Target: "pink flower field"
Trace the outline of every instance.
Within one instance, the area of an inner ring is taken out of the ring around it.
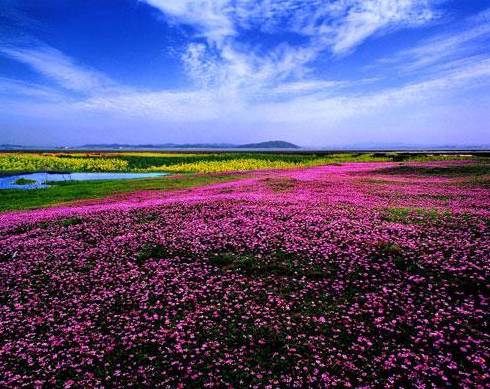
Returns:
[[[489,171],[477,177],[469,173],[470,161],[416,163],[354,163],[294,170],[258,172],[236,181],[174,192],[153,191],[38,210],[0,213],[0,387],[325,387],[488,387],[490,347],[488,322],[490,261],[490,206]]]

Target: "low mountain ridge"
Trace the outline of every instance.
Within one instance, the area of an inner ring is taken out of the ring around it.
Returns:
[[[289,142],[277,140],[273,141],[270,141],[238,145],[234,144],[222,143],[177,144],[173,143],[159,144],[142,144],[138,145],[122,144],[88,144],[78,147],[81,149],[300,149],[301,147]]]
[[[292,143],[284,141],[265,141],[267,142],[254,143],[246,144],[238,146],[238,148],[242,148],[255,149],[264,148],[285,149],[300,149],[300,147]]]

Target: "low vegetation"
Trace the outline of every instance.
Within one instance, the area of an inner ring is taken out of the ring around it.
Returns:
[[[184,176],[178,176],[160,177],[148,179],[121,180],[77,181],[53,182],[49,188],[45,188],[26,191],[15,189],[0,190],[0,211],[28,209],[42,207],[77,200],[102,198],[108,196],[146,190],[174,190],[228,181],[239,177],[235,175],[186,175]]]
[[[329,154],[301,153],[191,153],[125,152],[117,153],[113,152],[99,153],[92,152],[84,153],[54,153],[0,153],[0,172],[30,172],[41,171],[94,172],[153,172],[157,171],[187,173],[201,173],[266,169],[285,169],[348,162],[419,161],[449,159],[459,159],[457,155],[448,156],[442,155],[415,155],[403,153],[333,153]]]
[[[170,172],[183,175],[176,177],[165,177],[146,179],[125,180],[52,182],[49,188],[37,189],[28,191],[11,189],[7,190],[0,190],[0,211],[35,208],[74,200],[101,198],[112,194],[127,193],[141,190],[174,189],[203,185],[232,179],[227,172],[235,172],[268,169],[286,169],[327,165],[334,166],[342,163],[359,162],[384,162],[404,160],[397,165],[377,171],[385,176],[418,174],[422,176],[433,175],[462,178],[461,186],[488,186],[490,166],[487,158],[463,156],[473,160],[456,164],[452,161],[449,165],[439,166],[430,165],[424,166],[406,163],[412,161],[423,162],[436,160],[459,159],[461,156],[396,153],[349,153],[315,154],[235,153],[203,153],[109,152],[107,153],[0,153],[0,176],[21,172],[25,173],[42,170],[49,171],[97,171]],[[264,183],[275,192],[287,191],[294,187],[289,178],[274,178]],[[368,180],[389,184],[390,182],[369,176]],[[20,179],[16,183],[24,185],[30,184],[30,180]],[[194,173],[207,173],[206,177]]]
[[[384,215],[384,219],[388,221],[410,224],[428,222],[435,223],[442,218],[450,217],[450,213],[446,210],[431,209],[419,208],[408,208],[402,207],[400,208],[388,208]]]
[[[460,164],[423,166],[411,164],[410,165],[404,164],[387,168],[380,171],[380,173],[410,176],[410,175],[429,176],[458,177],[464,177],[466,176],[474,178],[490,174],[490,158],[481,158],[475,160],[470,163]]]
[[[34,184],[37,182],[34,180],[23,178],[19,178],[21,179],[17,179],[15,182],[16,185],[27,185]]]

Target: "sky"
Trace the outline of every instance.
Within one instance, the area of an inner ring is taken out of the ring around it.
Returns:
[[[0,143],[40,146],[73,146],[91,143],[244,143],[281,139],[307,147],[326,147],[371,144],[490,145],[490,0],[69,0],[0,0]]]

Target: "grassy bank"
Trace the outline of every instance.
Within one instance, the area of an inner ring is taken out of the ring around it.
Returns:
[[[233,180],[239,177],[238,175],[183,175],[179,176],[162,177],[147,179],[122,180],[81,181],[61,182],[57,182],[48,188],[32,190],[0,190],[0,211],[17,210],[45,207],[50,205],[77,200],[102,198],[107,196],[144,190],[174,190],[205,185]]]

